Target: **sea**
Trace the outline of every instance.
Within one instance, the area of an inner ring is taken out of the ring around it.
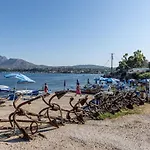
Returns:
[[[66,83],[66,89],[74,90],[76,86],[76,81],[78,80],[81,86],[84,86],[87,82],[88,78],[92,84],[93,82],[94,84],[94,78],[96,78],[100,77],[100,74],[70,74],[46,73],[22,73],[25,75],[35,81],[35,83],[29,83],[21,84],[17,84],[17,80],[19,79],[11,78],[5,78],[4,75],[9,74],[8,72],[6,73],[2,72],[4,73],[0,73],[0,85],[4,85],[8,86],[13,89],[14,88],[16,88],[18,90],[22,90],[26,89],[31,90],[42,90],[45,82],[46,83],[47,83],[50,91],[51,90],[53,92],[61,90],[65,89],[64,88],[64,79]]]

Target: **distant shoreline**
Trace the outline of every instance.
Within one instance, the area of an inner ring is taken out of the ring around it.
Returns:
[[[35,73],[57,73],[64,74],[62,73],[67,74],[65,73],[70,74],[102,74],[109,73],[109,72],[108,70],[94,69],[86,68],[82,68],[84,69],[71,69],[73,70],[69,69],[60,69],[62,70],[58,69],[50,70],[46,69],[48,70],[44,69],[0,69],[0,72],[20,72]]]

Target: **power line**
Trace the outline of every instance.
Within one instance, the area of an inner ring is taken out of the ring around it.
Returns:
[[[106,66],[109,62],[111,60],[106,60],[108,61],[103,65]]]

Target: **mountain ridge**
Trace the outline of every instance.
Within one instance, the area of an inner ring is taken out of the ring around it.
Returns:
[[[99,69],[100,68],[108,68],[110,67],[96,65],[90,64],[79,65],[65,66],[53,66],[41,65],[37,65],[35,64],[22,59],[16,58],[9,58],[8,60],[8,58],[4,56],[0,56],[0,68],[7,69],[27,69],[40,68],[38,69],[43,68],[43,69],[46,68],[53,68],[66,67],[70,68],[71,67],[80,69],[85,68]]]

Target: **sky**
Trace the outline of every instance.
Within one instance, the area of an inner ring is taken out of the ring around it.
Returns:
[[[114,66],[117,66],[122,56],[126,53],[131,54],[138,49],[142,50],[147,59],[150,60],[150,1],[148,0],[0,0],[0,55],[5,56],[8,58],[20,58],[36,64],[40,64],[52,66],[73,65],[86,64],[90,64],[110,66],[110,58],[112,52],[114,55]]]

